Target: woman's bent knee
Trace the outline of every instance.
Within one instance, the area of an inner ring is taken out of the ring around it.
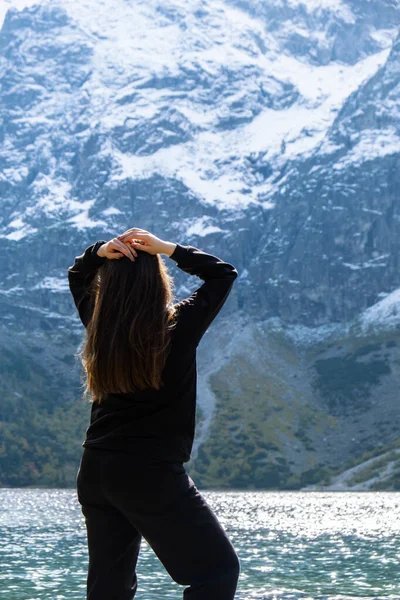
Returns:
[[[215,576],[215,573],[213,579],[217,580],[218,579],[228,579],[231,581],[237,580],[239,578],[240,570],[240,562],[237,554],[234,552],[231,557],[229,563],[223,566],[222,565]]]
[[[236,552],[235,551],[232,558],[232,562],[229,570],[231,578],[234,579],[238,580],[241,571],[241,567],[240,560]]]
[[[193,577],[189,578],[185,576],[174,578],[175,582],[182,585],[199,584],[205,585],[220,584],[234,584],[238,581],[241,570],[240,560],[235,551],[229,561],[222,565],[213,565],[213,569],[207,571],[199,572]]]

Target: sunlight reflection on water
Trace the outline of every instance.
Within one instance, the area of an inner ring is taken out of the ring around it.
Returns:
[[[240,600],[299,600],[400,599],[400,580],[398,569],[400,554],[400,492],[282,492],[202,491],[229,535],[241,561],[241,571],[236,598]],[[85,526],[74,489],[0,489],[1,564],[0,579],[0,597],[9,600],[84,600],[87,559]],[[137,600],[181,599],[184,588],[172,580],[147,543],[143,540],[137,569],[139,584]]]

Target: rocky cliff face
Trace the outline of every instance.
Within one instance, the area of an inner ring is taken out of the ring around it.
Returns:
[[[400,203],[398,198],[400,2],[395,1],[301,0],[193,2],[116,2],[23,0],[5,13],[0,36],[0,195],[2,206],[0,225],[1,265],[1,339],[4,369],[0,470],[3,483],[72,482],[88,409],[79,406],[78,371],[72,357],[83,333],[68,292],[66,269],[90,242],[117,234],[135,223],[167,239],[202,247],[234,263],[240,275],[218,324],[206,334],[213,343],[200,346],[199,419],[192,470],[202,485],[299,486],[355,458],[398,439],[398,317]],[[181,298],[197,286],[177,271],[177,297]],[[64,460],[61,435],[63,419],[68,425],[71,454]],[[215,347],[215,354],[207,358],[205,347]],[[235,337],[229,329],[235,321]]]

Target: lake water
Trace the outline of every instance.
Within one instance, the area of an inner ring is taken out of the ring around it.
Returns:
[[[200,490],[213,508],[235,546],[241,562],[241,571],[236,598],[240,600],[299,600],[400,599],[400,492],[252,492]],[[0,490],[0,600],[84,600],[87,562],[86,533],[83,519],[74,489],[51,489],[5,488]],[[147,543],[143,539],[137,569],[139,588],[134,600],[181,600],[184,588],[172,580]]]

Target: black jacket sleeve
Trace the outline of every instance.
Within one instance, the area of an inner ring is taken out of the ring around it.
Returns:
[[[99,267],[108,259],[97,255],[98,248],[106,242],[102,240],[96,242],[88,247],[82,254],[76,257],[73,265],[68,268],[68,275],[69,287],[76,307],[83,325],[87,326],[92,314],[92,299],[90,295],[90,285],[94,278]]]
[[[179,268],[190,275],[196,275],[205,282],[187,298],[177,304],[179,312],[179,320],[185,330],[192,336],[194,341],[197,346],[206,331],[221,309],[227,299],[238,273],[235,267],[219,258],[190,245],[185,246],[178,243],[170,258],[175,261]]]

